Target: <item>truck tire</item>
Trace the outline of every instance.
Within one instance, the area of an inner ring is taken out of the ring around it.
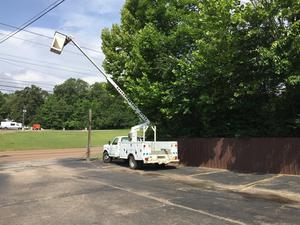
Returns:
[[[128,164],[129,162],[129,167],[132,169],[137,169],[141,167],[142,167],[143,162],[141,161],[134,160],[136,159],[133,157],[135,156],[131,155],[129,157]]]
[[[112,161],[112,157],[110,157],[107,151],[104,151],[103,154],[103,162],[106,163],[110,163]]]

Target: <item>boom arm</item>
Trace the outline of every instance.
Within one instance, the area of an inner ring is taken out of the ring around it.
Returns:
[[[145,140],[145,133],[150,123],[149,119],[143,114],[140,110],[126,95],[123,91],[114,81],[110,75],[108,75],[99,67],[97,65],[82,49],[72,38],[64,34],[57,32],[55,32],[55,33],[51,48],[50,50],[55,53],[60,54],[61,54],[62,51],[65,45],[66,45],[70,42],[72,42],[79,50],[97,69],[107,80],[117,91],[124,99],[126,102],[133,110],[138,116],[142,123],[131,128],[130,135],[131,138],[134,143],[138,140],[138,131],[142,129],[143,131],[143,140]],[[154,132],[154,141],[156,141],[156,130],[155,126],[152,128]]]
[[[138,116],[142,123],[142,124],[136,126],[134,127],[140,126],[138,127],[148,126],[150,123],[150,121],[140,110],[126,95],[123,90],[119,87],[111,77],[111,76],[108,75],[99,67],[97,65],[81,48],[73,39],[67,36],[67,37],[66,41],[69,42],[71,41],[83,54],[97,69],[107,80],[117,91],[124,99],[131,108]]]

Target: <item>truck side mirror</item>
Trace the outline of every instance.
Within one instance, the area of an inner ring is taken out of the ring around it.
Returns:
[[[111,145],[111,141],[108,141],[108,144]]]

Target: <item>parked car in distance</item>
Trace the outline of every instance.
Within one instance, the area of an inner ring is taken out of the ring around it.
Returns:
[[[41,130],[41,125],[39,124],[33,124],[32,126],[32,130]]]
[[[22,123],[18,123],[13,121],[7,120],[3,121],[2,120],[0,127],[0,129],[5,129],[9,130],[7,129],[14,130],[18,130],[22,129]]]

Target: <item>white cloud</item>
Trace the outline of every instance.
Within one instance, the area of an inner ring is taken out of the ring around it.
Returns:
[[[74,46],[70,45],[66,46],[64,52],[59,56],[50,52],[51,39],[34,35],[25,32],[21,32],[0,45],[0,84],[5,83],[4,79],[11,80],[20,80],[34,83],[37,82],[52,84],[57,84],[71,77],[80,78],[91,84],[95,82],[105,81],[104,77],[93,67]],[[86,50],[98,65],[102,65],[104,55],[101,50],[101,41],[100,37],[101,31],[104,27],[110,27],[112,23],[118,22],[120,17],[120,9],[125,0],[83,0],[72,0],[64,3],[49,15],[51,19],[55,18],[59,25],[53,29],[42,26],[32,26],[28,28],[32,31],[52,37],[56,29],[72,36],[82,47],[86,47],[94,49],[100,52],[90,51]],[[4,37],[1,33],[6,34],[11,31],[3,29],[0,32],[0,38]],[[49,5],[53,1],[47,0]]]
[[[87,83],[92,84],[96,82],[99,82],[100,78],[101,80],[100,76],[101,75],[97,76],[90,76],[80,78],[82,79],[87,82]]]
[[[50,85],[63,82],[65,80],[63,79],[42,73],[36,71],[28,70],[22,70],[20,71],[15,73],[13,76],[14,79],[17,80],[25,81],[30,82],[45,82],[45,80],[51,80],[51,83],[49,82],[50,83],[46,82]]]
[[[65,30],[70,29],[90,29],[94,27],[94,25],[97,21],[97,19],[91,16],[76,14],[71,14],[69,18],[65,21],[63,26]]]

